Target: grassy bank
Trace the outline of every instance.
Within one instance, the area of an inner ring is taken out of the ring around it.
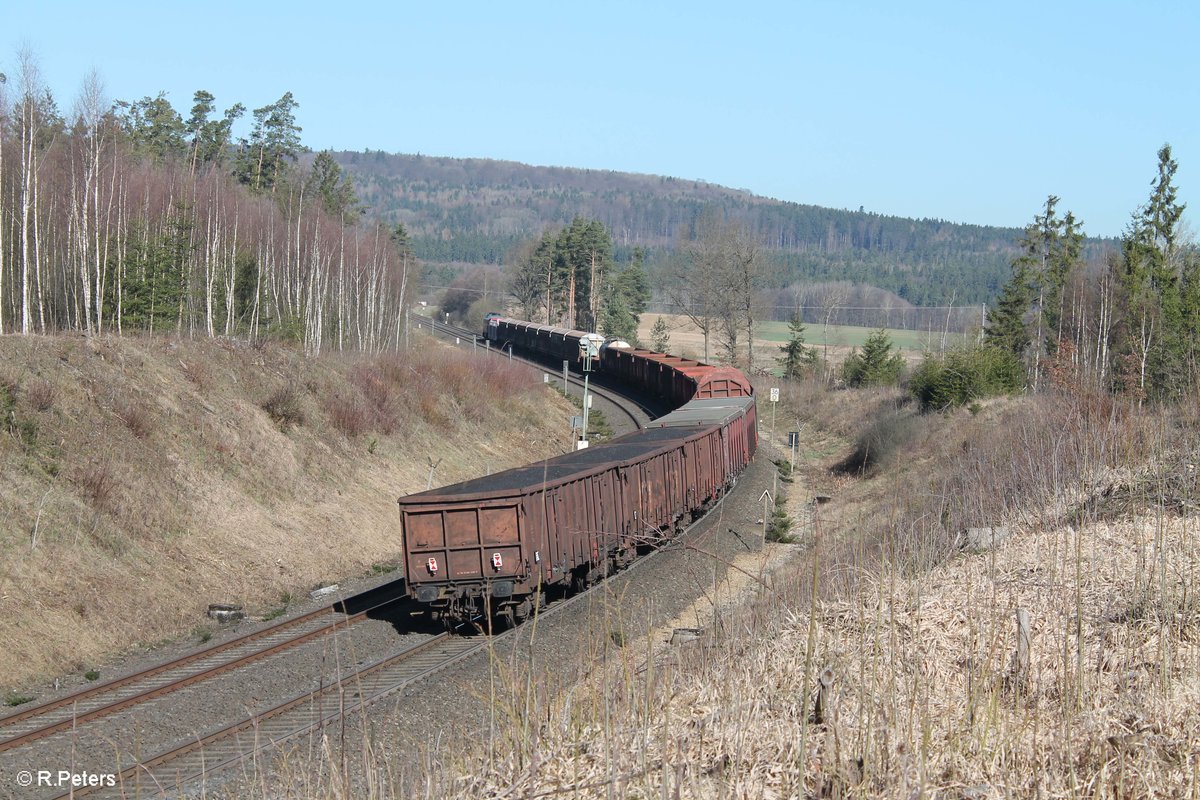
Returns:
[[[0,673],[11,692],[40,677],[104,669],[117,654],[186,634],[203,625],[208,602],[235,602],[264,615],[320,583],[365,572],[399,554],[396,497],[406,493],[513,466],[566,449],[567,431],[546,423],[568,415],[566,403],[542,387],[537,373],[496,359],[490,363],[422,339],[409,353],[371,358],[339,356],[309,359],[293,349],[226,342],[66,337],[2,337],[0,341],[0,408],[4,415],[0,449],[0,564]]]
[[[497,663],[489,695],[493,716],[486,745],[451,743],[430,755],[428,775],[398,775],[378,753],[387,751],[385,730],[363,744],[362,778],[302,779],[300,797],[654,797],[1193,797],[1200,788],[1200,546],[1196,534],[1198,432],[1190,409],[1143,410],[1105,396],[1056,396],[992,401],[975,414],[920,416],[894,392],[834,392],[808,385],[785,387],[783,413],[789,420],[762,454],[787,459],[784,430],[799,428],[804,436],[789,500],[799,544],[773,546],[737,565],[725,590],[702,597],[691,612],[659,630],[624,628],[619,642],[604,623],[579,650],[583,681],[564,692],[544,693],[525,662]],[[967,532],[985,528],[1004,540],[994,547],[969,548]],[[673,626],[702,627],[699,640],[668,644]],[[615,597],[612,618],[624,618]]]

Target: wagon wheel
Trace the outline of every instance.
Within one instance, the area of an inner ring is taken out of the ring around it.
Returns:
[[[512,608],[516,624],[523,624],[532,613],[534,607],[530,598],[527,598]]]
[[[570,584],[571,593],[575,594],[580,593],[587,589],[589,582],[588,577],[591,570],[587,564],[572,570]]]

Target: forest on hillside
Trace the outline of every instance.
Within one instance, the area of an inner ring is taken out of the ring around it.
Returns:
[[[777,283],[841,281],[884,289],[913,305],[982,304],[996,297],[1009,274],[1009,263],[1018,253],[1019,230],[897,217],[782,202],[702,182],[658,176],[553,167],[535,167],[512,162],[374,153],[334,152],[334,159],[354,178],[357,195],[379,215],[402,222],[411,233],[415,254],[429,262],[499,263],[518,245],[552,227],[566,226],[576,215],[596,220],[611,232],[618,260],[628,261],[633,248],[641,248],[651,263],[662,260],[684,240],[695,237],[702,216],[714,210],[743,227],[783,266]],[[1100,249],[1101,242],[1088,241],[1088,253]]]
[[[0,333],[107,332],[172,332],[184,335],[274,337],[300,342],[310,354],[329,348],[377,351],[399,345],[405,301],[419,282],[419,269],[402,227],[382,228],[364,218],[347,177],[326,153],[298,164],[303,148],[292,92],[251,111],[239,101],[220,111],[211,92],[197,90],[186,113],[174,108],[163,94],[129,101],[107,99],[95,74],[85,80],[66,112],[44,84],[35,58],[23,51],[15,74],[0,79]],[[234,122],[248,115],[249,135],[234,139]]]

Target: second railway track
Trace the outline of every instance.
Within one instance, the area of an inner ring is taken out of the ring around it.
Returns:
[[[440,634],[413,646],[411,640],[398,651],[367,664],[338,656],[339,664],[332,676],[281,703],[249,713],[239,718],[229,714],[221,725],[177,743],[148,758],[128,751],[117,760],[134,765],[115,773],[116,786],[78,790],[61,796],[105,796],[126,797],[177,796],[180,790],[203,792],[217,780],[214,776],[276,744],[322,730],[334,722],[490,646],[492,637],[465,637]],[[0,751],[13,750],[181,688],[349,626],[375,609],[397,602],[395,598],[355,613],[334,614],[330,606],[167,663],[0,719]],[[655,415],[626,395],[593,382],[591,392],[612,404],[637,429]],[[422,320],[419,324],[434,333],[477,344],[475,333],[431,320]],[[548,614],[588,595],[583,593],[541,611]],[[541,363],[510,354],[506,356],[528,362],[554,376],[557,371]],[[570,383],[583,384],[581,375],[568,375]]]
[[[403,601],[393,589],[377,588],[355,597],[290,618],[217,644],[106,682],[87,687],[0,718],[0,753],[24,747],[46,738],[87,724],[229,671],[243,667],[302,644],[342,630]]]
[[[536,367],[555,380],[562,379],[559,365],[551,366],[541,361],[513,353],[509,350],[497,350],[478,343],[481,338],[476,332],[429,318],[417,320],[414,324],[420,329],[424,329],[435,335],[458,340],[459,345],[474,347]],[[589,382],[589,392],[608,401],[608,407],[616,412],[634,429],[639,429],[664,409],[651,408],[638,399],[594,379]],[[570,384],[580,388],[585,384],[583,374],[577,371],[568,371],[567,379]]]
[[[319,731],[326,726],[488,647],[494,639],[486,636],[467,637],[443,634],[363,666],[352,666],[316,691],[305,692],[274,706],[146,758],[116,775],[117,786],[88,789],[64,796],[87,797],[173,796],[181,790],[204,792],[218,774],[275,745]],[[605,397],[625,414],[634,428],[641,428],[651,415],[626,396],[598,387],[595,394]],[[431,322],[439,327],[442,335],[466,338],[469,332]],[[578,596],[550,606],[544,613],[549,613],[584,596]],[[573,382],[582,383],[582,378],[570,376]]]
[[[351,671],[317,691],[301,694],[275,707],[212,732],[140,762],[118,773],[115,786],[78,790],[57,797],[122,798],[156,796],[204,796],[219,785],[221,773],[289,741],[319,733],[327,727],[483,651],[520,632],[519,627],[493,636],[461,636],[451,632],[436,635],[420,644]],[[549,604],[538,612],[545,618],[590,601],[593,594],[605,590],[602,582],[588,590]],[[620,573],[626,577],[658,560],[673,548],[651,552]],[[707,515],[689,526],[684,538],[708,519]],[[710,510],[717,511],[725,498]]]

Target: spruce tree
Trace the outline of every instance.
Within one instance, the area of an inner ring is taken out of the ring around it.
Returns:
[[[897,352],[893,352],[893,344],[885,329],[878,329],[867,338],[861,351],[855,350],[847,359],[843,367],[843,378],[847,384],[854,387],[894,385],[898,383],[903,367],[903,357]]]
[[[800,315],[796,314],[789,323],[790,338],[787,343],[779,347],[782,354],[777,360],[784,372],[784,377],[793,379],[802,377],[813,370],[817,362],[817,354],[814,348],[806,346],[806,327]]]
[[[995,308],[989,313],[985,333],[987,343],[1010,352],[1021,359],[1030,344],[1031,338],[1025,324],[1025,316],[1029,308],[1030,296],[1028,273],[1024,265],[1019,260],[1013,264],[1013,275],[1004,286]]]
[[[1184,363],[1197,335],[1195,328],[1188,326],[1189,309],[1193,304],[1191,287],[1181,280],[1183,254],[1177,244],[1178,227],[1185,205],[1178,202],[1173,180],[1178,164],[1172,157],[1169,144],[1158,150],[1158,169],[1149,202],[1136,212],[1122,240],[1121,278],[1127,309],[1123,347],[1131,367],[1125,371],[1127,387],[1149,397],[1164,397],[1176,394],[1183,389]]]
[[[651,348],[657,352],[666,352],[669,345],[669,330],[664,318],[659,316],[650,331],[651,337]]]
[[[1033,385],[1040,384],[1044,361],[1057,351],[1063,323],[1064,290],[1071,272],[1079,264],[1082,248],[1081,225],[1071,212],[1060,218],[1055,211],[1059,198],[1052,195],[1046,199],[1043,209],[1025,229],[1019,244],[1022,253],[1012,263],[1013,275],[1003,288],[995,308],[989,316],[985,338],[989,345],[1000,348],[1029,363]]]

